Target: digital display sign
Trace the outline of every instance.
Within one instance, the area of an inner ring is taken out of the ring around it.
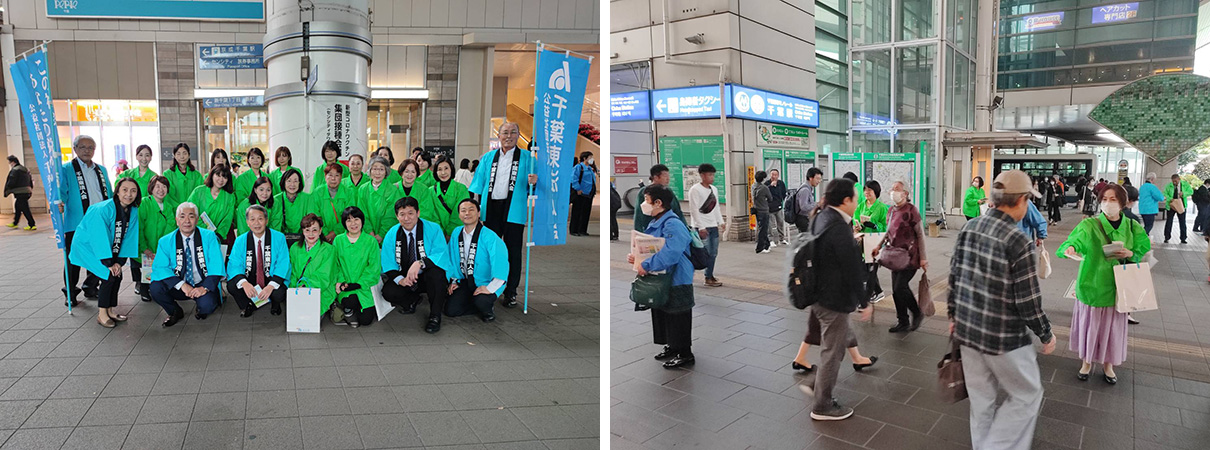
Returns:
[[[719,85],[707,85],[694,87],[666,89],[651,91],[651,115],[653,120],[666,120],[712,118],[720,117],[724,103],[719,96]],[[729,95],[732,86],[726,85],[725,95]],[[731,110],[727,104],[727,115],[730,115]]]
[[[650,91],[642,91],[621,93],[611,93],[610,98],[610,119],[613,121],[643,121],[651,119],[650,104]]]
[[[1061,11],[1051,13],[1039,14],[1028,16],[1021,19],[1023,23],[1023,28],[1022,32],[1027,32],[1047,30],[1053,29],[1061,25],[1064,18],[1065,13]]]
[[[738,85],[732,85],[730,97],[732,99],[731,112],[734,117],[815,128],[819,127],[819,103],[816,101]]]
[[[1138,2],[1127,3],[1094,7],[1091,24],[1119,22],[1136,18],[1138,15]]]

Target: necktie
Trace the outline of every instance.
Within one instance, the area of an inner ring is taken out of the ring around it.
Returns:
[[[183,250],[185,257],[184,266],[184,279],[188,284],[193,284],[193,253],[194,249],[191,243],[191,238],[186,238],[184,242],[185,247]]]
[[[257,245],[256,254],[256,267],[254,268],[256,275],[256,285],[260,287],[264,287],[265,286],[263,265],[264,267],[263,245]]]
[[[408,247],[409,245],[409,252],[411,257],[411,261],[413,262],[417,261],[417,245],[415,236],[413,231],[408,233],[409,242]]]

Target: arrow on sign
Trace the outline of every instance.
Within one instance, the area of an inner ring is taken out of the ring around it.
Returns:
[[[657,102],[657,108],[659,112],[664,113],[665,111],[665,101],[662,99]]]

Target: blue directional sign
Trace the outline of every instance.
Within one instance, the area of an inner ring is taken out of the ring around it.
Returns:
[[[263,94],[256,96],[245,96],[227,97],[203,98],[203,108],[249,107],[253,107],[264,106]]]
[[[667,120],[713,118],[719,118],[725,104],[719,96],[719,85],[708,85],[695,87],[664,89],[651,91],[651,115],[653,120]],[[726,104],[726,111],[729,116],[731,112],[730,104]],[[731,86],[727,85],[725,95],[729,95]]]
[[[738,85],[730,85],[730,97],[732,101],[729,109],[734,117],[800,126],[819,128],[819,103],[816,101]]]
[[[198,47],[198,53],[199,69],[248,69],[263,68],[263,44],[239,44],[237,45],[210,45]]]
[[[651,119],[650,104],[650,91],[640,91],[620,93],[611,93],[610,98],[610,117],[612,121],[643,121]]]

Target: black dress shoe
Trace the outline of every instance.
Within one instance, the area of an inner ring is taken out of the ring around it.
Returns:
[[[1089,378],[1089,374],[1085,373],[1077,373],[1077,379],[1081,381],[1087,381]]]
[[[75,307],[79,305],[79,301],[78,301],[74,298],[69,301],[65,300],[65,306]]]
[[[816,368],[813,366],[804,366],[792,360],[792,369],[794,370],[801,371],[805,373],[808,373],[814,370]]]
[[[910,330],[910,326],[907,324],[897,324],[897,325],[889,329],[888,332],[893,333],[905,332]]]
[[[437,319],[429,319],[429,320],[425,328],[426,332],[431,334],[436,333],[440,330],[440,321]]]
[[[195,319],[200,320],[205,320],[208,316],[208,314],[198,313],[195,314]]]
[[[1179,242],[1182,244],[1187,244],[1187,241],[1184,239],[1183,239]]]
[[[1105,375],[1104,378],[1107,384],[1113,385],[1117,384],[1117,379],[1116,377],[1112,377],[1108,375]]]
[[[671,358],[675,356],[676,352],[672,350],[669,346],[665,345],[660,353],[654,356],[654,359],[659,360],[666,360]]]
[[[398,310],[400,314],[402,314],[406,315],[415,313],[417,308],[416,304],[412,304],[412,305],[401,307]]]
[[[921,325],[925,317],[921,316],[916,316],[912,321],[911,325],[909,329],[910,331],[914,331],[918,329]]]
[[[506,297],[501,300],[502,305],[508,308],[514,308],[519,304],[514,297]]]
[[[99,290],[95,288],[84,288],[83,291],[84,297],[87,299],[99,299]]]
[[[694,354],[688,353],[690,354],[679,354],[663,363],[663,367],[667,369],[671,369],[694,364],[695,362]]]
[[[861,372],[865,368],[873,366],[879,359],[875,356],[870,356],[869,358],[870,362],[867,364],[861,364],[853,363],[853,367],[856,371]]]
[[[248,307],[243,310],[240,314],[240,317],[244,318],[252,316],[255,312],[257,307],[250,305]]]
[[[178,312],[171,315],[162,323],[162,327],[170,327],[174,325],[182,319],[184,315],[183,312]]]
[[[489,313],[487,314],[482,316],[481,319],[483,322],[488,323],[495,321],[495,317],[493,313]]]
[[[274,304],[272,305],[271,306],[271,314],[276,316],[280,316],[282,313],[282,309],[280,305],[281,304]]]

